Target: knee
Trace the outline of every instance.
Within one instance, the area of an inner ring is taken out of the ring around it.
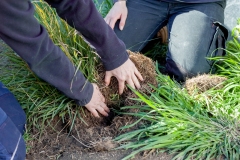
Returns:
[[[185,80],[187,76],[187,71],[178,64],[173,61],[174,60],[168,59],[167,58],[165,69],[166,73],[172,78],[179,82],[185,81]]]
[[[209,73],[211,71],[211,67],[208,63],[204,64],[199,64],[197,63],[187,67],[186,65],[182,64],[180,64],[176,62],[171,59],[167,59],[166,66],[165,66],[167,74],[174,79],[179,82],[184,82],[187,78],[191,78],[200,74],[207,73]]]
[[[25,130],[26,119],[26,115],[22,108],[15,97],[14,96],[9,90],[0,83],[0,107],[12,121],[15,125],[18,128],[19,132],[23,134]]]
[[[15,159],[24,160],[26,156],[26,148],[24,140],[21,133],[19,132],[18,128],[16,128],[15,124],[12,122],[10,118],[8,118],[1,124],[0,125],[0,159]]]

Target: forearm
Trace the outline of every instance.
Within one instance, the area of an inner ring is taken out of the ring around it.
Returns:
[[[31,69],[41,78],[57,88],[69,97],[78,101],[80,105],[84,105],[90,101],[92,95],[93,89],[91,84],[87,82],[82,73],[79,70],[75,76],[76,71],[74,66],[60,49],[59,47],[55,46],[49,37],[47,32],[37,21],[34,17],[34,8],[30,1],[26,0],[0,0],[0,20],[5,23],[0,23],[0,37],[22,58],[26,61]]]
[[[64,19],[72,26],[80,32],[87,40],[89,42],[95,47],[106,69],[107,70],[111,70],[116,68],[123,64],[128,58],[128,55],[126,51],[125,45],[122,41],[118,39],[113,30],[108,26],[95,7],[94,3],[90,0],[46,0],[50,5],[56,9],[60,17]]]

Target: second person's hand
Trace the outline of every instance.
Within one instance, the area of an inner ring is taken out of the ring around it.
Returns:
[[[99,113],[103,115],[104,116],[108,116],[108,114],[110,111],[106,104],[105,103],[105,99],[101,92],[100,93],[99,87],[95,84],[93,82],[92,86],[93,84],[93,94],[91,99],[89,103],[84,106],[93,114],[93,116],[97,117],[101,117],[99,115]]]
[[[119,28],[120,30],[124,30],[123,29],[125,25],[126,20],[128,12],[126,5],[126,1],[119,1],[115,3],[109,12],[104,19],[109,26],[113,29],[117,20],[120,19]]]
[[[113,76],[117,78],[119,86],[119,94],[122,94],[125,86],[125,81],[133,88],[139,88],[141,87],[138,79],[141,79],[139,80],[143,81],[143,78],[139,71],[137,69],[133,62],[129,59],[127,61],[117,68],[114,68],[116,69],[110,71],[106,71],[105,80],[106,85],[108,86],[110,83],[111,77]]]

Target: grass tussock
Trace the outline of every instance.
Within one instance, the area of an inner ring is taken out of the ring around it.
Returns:
[[[205,159],[224,158],[234,160],[240,158],[240,86],[239,82],[240,74],[240,44],[238,39],[240,31],[240,19],[237,26],[233,31],[233,40],[228,42],[225,57],[217,57],[212,59],[217,62],[217,74],[222,77],[227,77],[220,83],[222,87],[208,87],[203,91],[192,94],[188,94],[187,90],[167,76],[163,75],[160,72],[156,75],[157,85],[150,85],[149,94],[142,93],[132,90],[139,97],[133,99],[136,103],[131,102],[131,106],[126,106],[121,109],[129,109],[136,110],[139,112],[125,113],[138,117],[139,120],[128,126],[123,127],[123,129],[129,128],[136,124],[143,119],[145,123],[138,129],[119,136],[115,140],[122,144],[119,148],[131,149],[135,150],[124,159],[130,158],[141,151],[162,149],[170,153],[174,153],[174,159]],[[52,119],[56,116],[60,116],[64,122],[66,116],[70,118],[73,123],[76,118],[81,118],[80,109],[72,101],[59,92],[53,87],[41,80],[32,73],[25,62],[21,60],[18,56],[11,51],[7,50],[5,54],[11,63],[1,69],[1,75],[0,79],[14,94],[26,112],[28,119],[28,128],[34,127],[41,128],[46,124],[47,120]],[[84,75],[91,81],[96,81],[96,67],[98,63],[97,56],[88,44],[84,40],[78,32],[69,26],[57,16],[55,10],[51,9],[47,4],[41,1],[34,2],[36,9],[36,17],[48,31],[53,42],[60,47],[69,58]],[[112,5],[111,1],[106,0],[101,4],[95,3],[99,10],[104,16]],[[161,52],[166,50],[166,48],[158,48]],[[157,57],[160,55],[156,52],[153,56]],[[71,123],[71,127],[75,124]]]
[[[167,151],[174,154],[174,159],[219,159],[223,158],[232,160],[239,159],[240,155],[240,103],[239,99],[240,91],[239,76],[240,70],[239,66],[240,62],[240,42],[235,38],[227,43],[227,55],[224,57],[217,57],[212,59],[220,63],[216,63],[218,76],[216,83],[209,77],[202,79],[201,84],[195,83],[196,79],[189,80],[188,84],[194,93],[186,93],[190,88],[183,88],[177,83],[173,81],[168,77],[160,74],[157,75],[158,87],[153,87],[155,91],[149,96],[133,90],[139,97],[136,101],[144,103],[146,105],[139,105],[127,106],[124,108],[135,108],[140,111],[137,113],[127,113],[138,117],[147,122],[137,130],[121,135],[115,139],[123,144],[120,148],[133,149],[134,151],[123,159],[129,159],[139,152],[149,150],[156,150]],[[131,127],[137,123],[123,127],[123,129]],[[206,81],[210,81],[210,86],[206,86]],[[236,34],[236,28],[232,33]]]
[[[25,111],[27,115],[28,119],[28,128],[34,127],[39,128],[44,127],[46,120],[52,119],[56,116],[60,116],[64,122],[65,116],[70,117],[73,123],[76,117],[80,117],[78,110],[81,110],[81,107],[77,107],[74,102],[65,96],[47,83],[41,80],[37,77],[32,72],[24,61],[20,57],[15,54],[10,50],[6,50],[4,56],[6,56],[11,63],[7,64],[2,71],[0,80],[3,82],[16,97]],[[36,9],[35,16],[38,20],[47,30],[51,38],[55,44],[61,48],[68,57],[75,65],[77,69],[81,70],[84,75],[91,81],[95,81],[95,76],[96,72],[95,67],[98,63],[98,59],[93,49],[88,45],[77,31],[69,26],[67,23],[58,17],[54,9],[50,8],[45,2],[39,1],[34,2],[34,4]],[[10,73],[8,68],[11,68]],[[72,108],[77,108],[76,111]]]
[[[240,144],[240,119],[230,118],[229,117],[227,112],[219,114],[212,114],[211,110],[206,108],[206,104],[196,100],[195,98],[189,95],[185,89],[182,89],[168,77],[160,74],[158,76],[159,87],[153,89],[157,91],[151,94],[151,96],[147,96],[134,91],[139,97],[138,101],[144,102],[145,105],[126,106],[124,109],[129,108],[135,108],[140,111],[137,113],[128,113],[148,122],[137,130],[124,134],[116,138],[119,143],[122,142],[123,144],[120,148],[131,149],[135,150],[128,156],[124,158],[127,159],[142,151],[156,149],[163,149],[175,155],[173,159],[206,159],[219,158],[223,155],[228,159],[235,159],[240,156],[240,152],[239,148]],[[123,127],[126,128],[132,127],[132,125]]]

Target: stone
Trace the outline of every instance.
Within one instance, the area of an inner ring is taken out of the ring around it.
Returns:
[[[227,0],[227,4],[225,9],[224,16],[225,16],[224,21],[225,26],[231,31],[237,24],[237,19],[239,19],[240,17],[240,0]]]

